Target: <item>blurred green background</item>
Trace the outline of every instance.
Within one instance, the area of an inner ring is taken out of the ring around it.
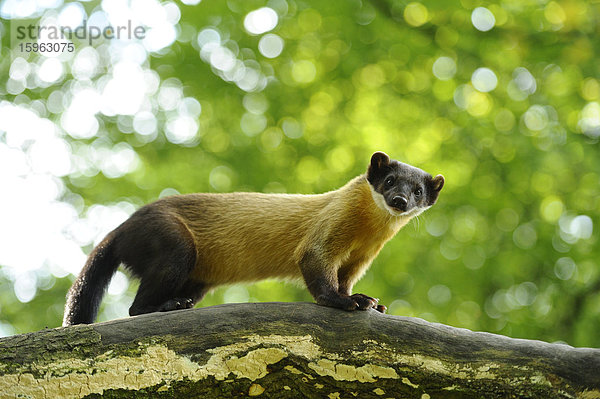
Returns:
[[[317,193],[335,189],[365,170],[372,152],[378,150],[447,179],[438,203],[388,243],[354,291],[379,297],[391,314],[413,316],[451,325],[516,337],[566,342],[578,346],[600,346],[600,282],[598,232],[600,201],[600,62],[600,2],[577,1],[375,1],[213,0],[174,2],[108,0],[83,2],[3,0],[0,4],[1,28],[0,99],[0,334],[7,335],[60,326],[66,291],[94,244],[142,204],[172,193],[243,191]],[[19,26],[128,26],[144,26],[145,39],[73,39],[74,52],[36,53],[21,51],[22,40],[17,36]],[[310,295],[299,285],[268,280],[259,284],[224,287],[207,296],[198,306],[247,301],[312,301]],[[137,284],[118,271],[103,302],[100,320],[126,316]]]

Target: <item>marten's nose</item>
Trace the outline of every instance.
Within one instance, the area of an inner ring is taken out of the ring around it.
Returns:
[[[406,211],[408,205],[408,201],[406,197],[399,195],[394,197],[393,196],[392,202],[393,206],[398,209],[405,211]]]

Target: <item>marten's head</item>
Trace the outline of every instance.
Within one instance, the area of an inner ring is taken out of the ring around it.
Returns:
[[[392,159],[386,154],[382,152],[375,152],[372,156],[367,175],[367,179],[370,184],[375,203],[381,208],[396,216],[405,216],[414,217],[426,210],[435,203],[444,184],[444,178],[441,174],[434,177],[420,169]]]

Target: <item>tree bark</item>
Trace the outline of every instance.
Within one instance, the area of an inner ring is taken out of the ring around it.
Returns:
[[[94,324],[52,329],[0,339],[0,398],[161,397],[201,397],[222,398],[255,396],[279,398],[431,398],[501,398],[512,397],[557,398],[600,398],[600,350],[511,338],[450,327],[413,318],[384,315],[374,311],[347,312],[305,303],[246,303],[151,314]]]

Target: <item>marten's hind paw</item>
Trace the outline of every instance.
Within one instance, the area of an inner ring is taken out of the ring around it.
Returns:
[[[193,308],[194,304],[193,300],[189,298],[174,298],[169,300],[164,303],[159,307],[158,311],[164,311],[162,312],[168,311]]]
[[[350,296],[357,304],[359,310],[365,310],[373,308],[379,311],[379,306],[383,306],[384,309],[386,307],[382,305],[378,305],[378,298],[373,298],[363,294],[354,294]]]

